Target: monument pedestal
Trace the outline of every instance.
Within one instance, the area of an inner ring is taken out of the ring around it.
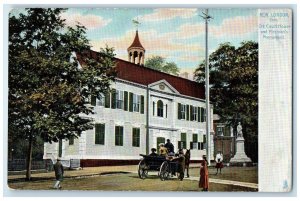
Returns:
[[[244,147],[244,138],[242,137],[237,137],[236,142],[236,153],[232,159],[231,157],[230,164],[239,165],[243,165],[244,167],[247,163],[251,163],[252,162],[250,158],[245,154]]]

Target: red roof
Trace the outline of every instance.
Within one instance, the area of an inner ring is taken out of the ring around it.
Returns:
[[[181,94],[201,99],[205,99],[205,90],[204,85],[184,78],[172,75],[152,69],[132,63],[121,59],[115,58],[116,64],[115,68],[117,73],[117,78],[144,85],[148,85],[161,80],[165,80]],[[91,56],[95,59],[98,52],[92,51],[89,51],[89,55],[84,56]],[[82,59],[82,54],[77,53],[77,58],[82,65],[85,63]]]
[[[129,49],[133,47],[138,47],[143,49],[144,50],[145,50],[143,46],[141,45],[138,34],[138,31],[136,31],[136,33],[133,43],[127,48]]]

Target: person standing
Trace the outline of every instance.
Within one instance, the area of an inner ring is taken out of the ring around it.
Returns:
[[[203,155],[203,160],[200,166],[200,175],[199,184],[199,188],[202,188],[202,191],[208,191],[209,186],[208,173],[207,160],[205,155]]]
[[[61,189],[62,188],[60,184],[63,179],[64,169],[63,170],[63,165],[61,163],[61,159],[59,158],[57,158],[57,162],[54,165],[54,169],[55,173],[56,181],[53,188],[57,189]]]
[[[220,173],[221,175],[221,170],[223,167],[223,162],[222,164],[223,159],[223,155],[220,150],[219,152],[218,150],[218,154],[216,156],[216,166],[214,166],[218,169],[217,170],[216,174],[218,174],[218,170],[220,169]]]

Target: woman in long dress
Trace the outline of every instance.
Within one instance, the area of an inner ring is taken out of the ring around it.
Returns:
[[[203,160],[200,167],[200,173],[199,188],[202,188],[203,191],[208,191],[209,185],[208,174],[208,170],[206,156],[203,156]]]

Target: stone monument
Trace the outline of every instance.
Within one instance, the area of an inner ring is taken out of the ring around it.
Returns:
[[[244,147],[244,140],[243,136],[241,123],[239,121],[238,127],[237,125],[237,130],[236,147],[236,153],[232,159],[231,157],[230,163],[233,164],[240,164],[244,165],[251,162],[251,159],[245,154]]]

